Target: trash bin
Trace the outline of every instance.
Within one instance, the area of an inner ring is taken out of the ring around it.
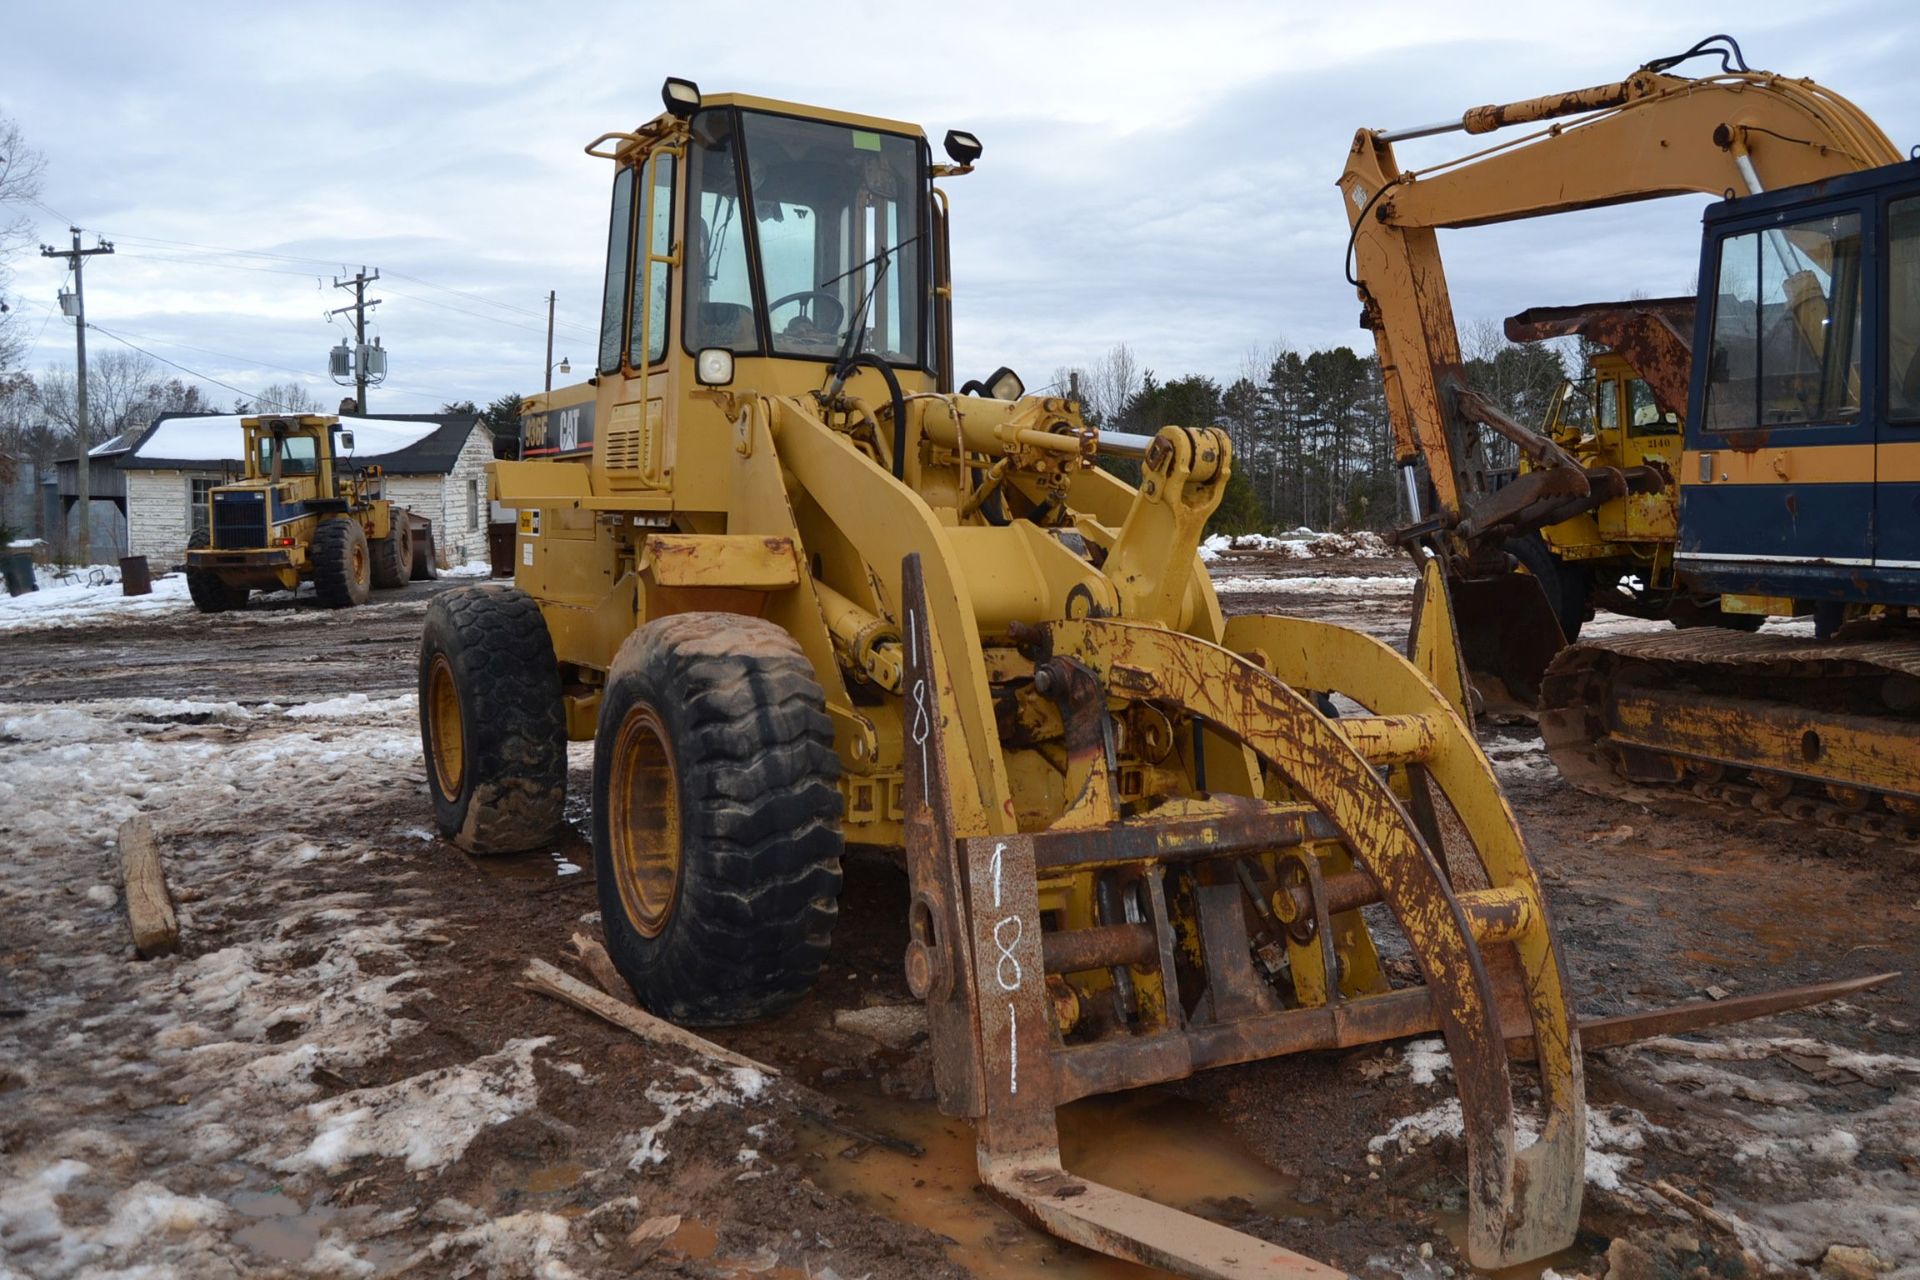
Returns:
[[[137,596],[151,593],[151,580],[148,559],[144,556],[121,557],[119,564],[122,575],[123,596]]]
[[[17,596],[37,590],[37,583],[31,554],[27,552],[0,552],[0,571],[10,595]]]

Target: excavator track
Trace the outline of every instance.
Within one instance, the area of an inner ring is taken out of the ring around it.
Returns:
[[[1862,638],[1834,642],[1703,628],[1577,643],[1558,654],[1541,681],[1540,727],[1550,755],[1570,783],[1595,794],[1641,798],[1661,790],[1879,838],[1920,842],[1920,632],[1888,628]]]

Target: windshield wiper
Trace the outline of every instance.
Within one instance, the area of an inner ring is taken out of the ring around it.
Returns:
[[[866,316],[895,254],[900,250],[917,242],[922,237],[917,234],[880,251],[868,259],[819,284],[819,288],[823,289],[864,269],[876,266],[872,282],[862,298],[842,339],[833,367],[834,371],[828,390],[829,396],[838,396],[851,369],[850,363],[859,353],[864,340]]]

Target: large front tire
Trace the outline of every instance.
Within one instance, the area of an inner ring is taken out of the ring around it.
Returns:
[[[564,818],[567,760],[562,686],[551,638],[537,604],[523,592],[508,585],[478,585],[445,592],[427,610],[419,662],[419,714],[429,790],[440,832],[475,855],[519,852],[547,844],[558,834]]]
[[[798,1002],[813,985],[828,951],[841,882],[842,806],[831,722],[811,666],[789,633],[763,620],[723,613],[688,613],[654,620],[627,638],[609,674],[599,717],[594,760],[593,844],[603,927],[611,957],[646,1008],[681,1025],[723,1025],[771,1017]]]
[[[405,513],[396,509],[391,516],[389,537],[372,541],[372,585],[382,589],[403,588],[411,578],[413,551],[410,526]]]
[[[316,597],[324,607],[341,608],[367,604],[371,590],[371,556],[365,531],[357,521],[343,516],[321,520],[315,532],[311,549]]]
[[[189,568],[186,573],[189,595],[198,611],[206,613],[224,612],[244,607],[248,597],[248,588],[230,583],[215,570]],[[203,549],[210,545],[210,535],[204,530],[196,530],[189,537],[188,550]]]

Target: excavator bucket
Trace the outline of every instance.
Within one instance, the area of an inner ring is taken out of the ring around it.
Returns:
[[[1519,571],[1489,577],[1454,579],[1449,584],[1460,643],[1473,683],[1490,710],[1530,708],[1538,703],[1542,676],[1566,641],[1557,618],[1537,578]]]
[[[1202,1277],[1339,1275],[1309,1258],[1089,1181],[1062,1168],[1054,1110],[1075,1098],[1183,1078],[1201,1069],[1312,1049],[1345,1048],[1438,1030],[1447,1040],[1459,1082],[1469,1163],[1469,1259],[1494,1268],[1539,1257],[1571,1244],[1580,1207],[1585,1138],[1581,1058],[1538,879],[1492,773],[1462,719],[1428,680],[1390,648],[1352,631],[1288,617],[1234,618],[1220,646],[1152,624],[1086,617],[1019,628],[1026,691],[1055,708],[1066,745],[1066,812],[1046,829],[999,836],[955,830],[952,788],[975,785],[949,768],[966,756],[917,555],[903,565],[907,736],[904,798],[911,897],[907,975],[927,1007],[941,1108],[975,1120],[982,1181],[1012,1207],[1063,1237],[1116,1256]],[[1164,762],[1201,781],[1200,793],[1153,804],[1151,786],[1114,769],[1115,745],[1148,724],[1164,735]],[[1383,903],[1408,941],[1423,981],[1396,989],[1387,980],[1361,907]],[[1518,1149],[1508,1037],[1528,1038],[1542,1098],[1538,1141]],[[1359,692],[1364,714],[1329,718],[1308,695]],[[1435,805],[1442,796],[1467,833],[1457,848],[1443,844]]]

